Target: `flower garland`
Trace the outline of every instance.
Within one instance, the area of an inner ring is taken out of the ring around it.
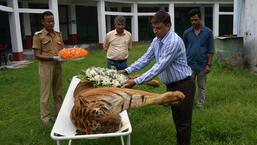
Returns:
[[[126,80],[127,80],[127,76],[118,72],[117,70],[113,69],[104,68],[98,67],[90,67],[85,70],[81,70],[83,71],[78,75],[77,76],[81,81],[82,82],[91,82],[94,86],[95,87],[121,87]]]

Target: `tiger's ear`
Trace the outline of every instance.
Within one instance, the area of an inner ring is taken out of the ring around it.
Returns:
[[[79,96],[80,105],[82,105],[86,106],[86,104],[90,103],[86,100]]]

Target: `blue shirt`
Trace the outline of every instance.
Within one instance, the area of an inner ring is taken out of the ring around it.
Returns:
[[[202,71],[208,63],[208,54],[210,54],[214,53],[213,39],[213,35],[211,30],[208,28],[204,26],[202,26],[198,37],[195,35],[193,27],[191,27],[185,31],[183,35],[183,39],[185,44],[187,56],[187,60],[188,64],[192,69],[194,71]]]
[[[163,83],[168,84],[181,80],[185,79],[187,77],[192,75],[192,71],[190,67],[187,65],[186,56],[186,52],[185,47],[183,41],[175,32],[169,31],[162,40],[161,40],[156,37],[153,40],[151,44],[146,53],[129,67],[125,70],[129,73],[131,73],[139,70],[148,64],[155,58],[156,62],[152,67],[151,69],[144,73],[139,77],[134,80],[136,84],[140,84],[144,82],[146,82],[150,80],[157,75],[160,74],[160,79]]]

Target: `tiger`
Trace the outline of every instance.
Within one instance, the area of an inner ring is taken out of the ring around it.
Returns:
[[[165,105],[174,105],[180,103],[184,100],[185,96],[182,92],[178,91],[170,92],[172,91],[161,94],[153,93],[145,91],[133,89],[124,88],[110,87],[94,88],[92,84],[88,83],[79,83],[75,89],[73,94],[74,100],[74,105],[72,108],[70,115],[71,120],[77,129],[77,134],[90,134],[109,133],[118,131],[122,126],[122,122],[119,113],[127,109],[144,107],[144,106],[156,104]]]

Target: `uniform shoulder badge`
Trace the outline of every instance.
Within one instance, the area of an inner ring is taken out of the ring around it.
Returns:
[[[33,34],[37,35],[42,33],[44,31],[42,30],[36,32]]]
[[[63,33],[56,31],[54,32],[58,34],[59,34],[59,35]]]

